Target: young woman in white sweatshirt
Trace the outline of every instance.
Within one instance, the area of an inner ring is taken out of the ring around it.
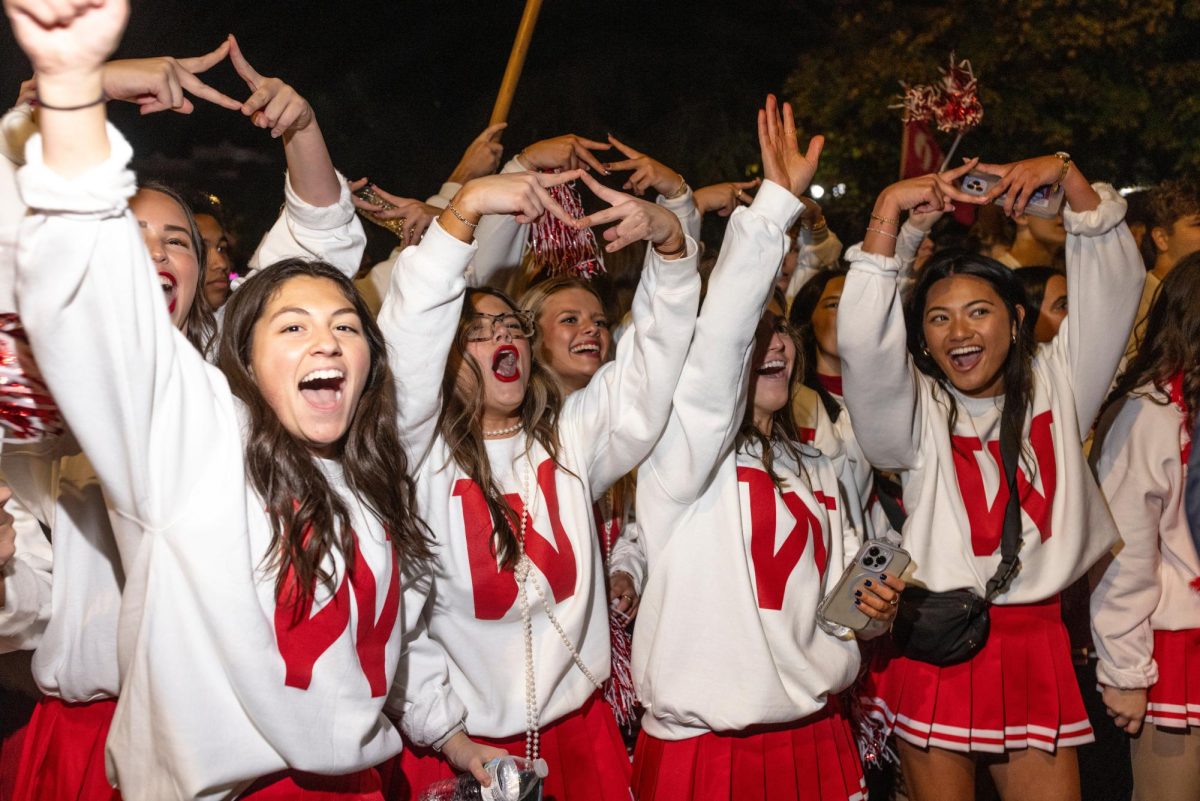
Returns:
[[[611,251],[644,238],[651,243],[634,308],[634,329],[585,387],[565,397],[532,355],[533,320],[502,293],[487,288],[465,292],[465,270],[475,251],[464,243],[481,217],[451,203],[440,225],[431,226],[418,249],[437,254],[422,270],[397,271],[379,318],[393,354],[392,367],[409,401],[400,411],[408,417],[423,512],[435,536],[437,560],[428,602],[420,617],[429,637],[415,638],[405,660],[406,682],[398,685],[404,733],[415,747],[402,754],[402,769],[414,799],[431,782],[450,773],[448,761],[462,763],[500,751],[465,751],[469,738],[520,754],[541,755],[550,765],[545,794],[566,801],[622,797],[628,794],[629,763],[610,709],[596,694],[610,671],[608,606],[592,502],[644,458],[662,430],[695,323],[699,291],[696,243],[684,235],[677,217],[661,207],[605,188],[584,174],[590,188],[614,207],[578,221],[582,226],[617,221],[606,233]],[[496,179],[524,186],[580,177],[573,172],[559,174],[501,173]]]
[[[925,265],[904,314],[897,288],[898,264],[893,256],[901,212],[947,210],[956,202],[975,202],[957,187],[957,180],[977,163],[973,160],[955,170],[893,184],[876,201],[865,242],[846,254],[851,266],[841,298],[838,331],[846,399],[863,453],[878,468],[902,471],[905,507],[904,546],[914,558],[908,579],[935,592],[969,588],[981,596],[997,565],[1008,490],[998,453],[1001,432],[1023,445],[1016,481],[1021,503],[1020,571],[991,607],[991,633],[982,649],[968,661],[942,668],[894,653],[878,653],[868,673],[864,702],[871,713],[897,734],[906,781],[916,799],[971,799],[976,765],[987,764],[1004,799],[1078,799],[1079,787],[1074,747],[1093,738],[1073,672],[1057,596],[1105,552],[1117,536],[1114,525],[1083,456],[1081,443],[1106,393],[1133,319],[1144,274],[1133,240],[1122,222],[1126,203],[1107,185],[1090,186],[1065,153],[1004,165],[981,165],[1003,177],[992,194],[1007,192],[1006,211],[1019,214],[1035,188],[1060,182],[1066,193],[1067,267],[1072,315],[1055,340],[1037,349],[1023,325],[1023,289],[1007,267],[984,257],[946,252]]]
[[[1091,601],[1093,637],[1100,658],[1096,674],[1112,721],[1131,735],[1135,799],[1171,801],[1200,798],[1200,562],[1189,533],[1184,506],[1188,457],[1196,444],[1190,439],[1200,402],[1200,253],[1181,260],[1163,281],[1149,313],[1141,349],[1116,384],[1100,423],[1093,451],[1098,477],[1122,538],[1093,593]]]
[[[788,246],[787,231],[802,209],[799,199],[816,169],[822,140],[816,137],[801,155],[789,105],[781,116],[772,96],[758,118],[765,179],[751,206],[733,212],[708,289],[666,431],[639,472],[637,507],[647,542],[650,570],[634,637],[634,679],[646,711],[635,755],[634,791],[641,801],[680,799],[805,798],[844,801],[864,798],[861,767],[849,728],[832,696],[852,683],[859,666],[859,649],[849,631],[838,637],[817,626],[816,608],[859,546],[833,462],[800,440],[791,411],[791,393],[801,375],[796,342],[784,314],[782,298],[766,303]],[[856,588],[867,614],[889,620],[902,582],[890,577],[886,586]]]

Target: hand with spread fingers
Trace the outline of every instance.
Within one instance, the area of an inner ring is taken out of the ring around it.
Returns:
[[[572,134],[568,134],[537,142],[527,147],[518,154],[517,161],[528,170],[532,171],[561,169],[565,170],[584,169],[594,169],[601,174],[605,174],[604,168],[592,151],[611,149],[609,144],[588,139]]]
[[[758,178],[747,181],[724,182],[703,187],[693,191],[693,200],[701,215],[715,211],[720,217],[727,217],[741,205],[749,205],[754,197],[748,192],[755,189],[762,183]]]
[[[508,123],[502,122],[490,126],[478,135],[469,145],[449,178],[450,182],[463,184],[470,180],[493,173],[498,169],[503,151],[503,146],[499,140]]]
[[[368,180],[364,178],[349,183],[352,204],[378,220],[404,220],[403,241],[407,244],[414,244],[418,243],[431,222],[441,213],[442,209],[412,198],[404,198],[390,194],[374,184],[370,184],[371,190],[378,196],[389,203],[391,207],[373,204],[355,194],[359,190],[368,185]]]
[[[768,95],[765,106],[758,113],[758,135],[765,179],[772,181],[799,197],[808,187],[818,167],[820,154],[824,145],[824,137],[819,135],[811,138],[804,154],[800,154],[793,110],[789,103],[784,103],[781,111],[774,95]]]
[[[881,575],[878,581],[867,579],[855,588],[855,605],[866,615],[874,620],[886,622],[890,625],[897,613],[900,597],[906,586],[905,582],[897,576]],[[860,639],[869,639],[883,633],[887,629],[881,628],[871,633],[860,633]]]
[[[230,35],[229,40],[230,46],[229,55],[236,72],[246,83],[253,94],[239,106],[241,113],[249,118],[256,127],[270,130],[272,138],[293,134],[304,129],[314,121],[314,114],[309,102],[293,88],[278,78],[261,76],[247,61],[235,37]]]
[[[1146,688],[1124,689],[1102,685],[1102,699],[1108,715],[1116,726],[1131,735],[1136,735],[1140,731],[1146,714],[1148,703],[1148,694]]]
[[[1064,153],[1028,159],[1006,164],[977,163],[976,168],[983,172],[1001,176],[1001,180],[991,188],[985,197],[987,203],[1005,195],[1003,207],[1006,214],[1015,217],[1022,215],[1033,194],[1041,187],[1063,185],[1066,203],[1075,211],[1087,211],[1099,205],[1100,197],[1080,174],[1077,166]]]
[[[606,172],[621,171],[634,171],[622,187],[640,197],[644,195],[647,189],[653,189],[660,195],[667,197],[676,197],[683,194],[686,186],[683,176],[660,162],[624,144],[611,134],[608,134],[609,143],[627,157],[623,160],[602,165]]]
[[[587,173],[582,173],[581,178],[597,197],[610,204],[609,208],[581,218],[577,223],[581,227],[589,227],[609,223],[617,223],[603,231],[603,237],[608,243],[604,250],[609,253],[615,252],[636,241],[648,240],[660,255],[668,259],[675,259],[686,255],[687,243],[679,219],[675,214],[661,206],[603,186]]]

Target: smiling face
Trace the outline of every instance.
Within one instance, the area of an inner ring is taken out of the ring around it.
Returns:
[[[199,255],[191,236],[191,229],[186,212],[173,198],[152,189],[142,189],[130,200],[130,207],[138,221],[150,258],[160,280],[172,322],[178,328],[182,330],[195,297],[199,279]]]
[[[788,404],[791,378],[795,368],[796,349],[784,312],[773,300],[768,306],[759,322],[755,336],[755,345],[751,363],[751,376],[750,399],[755,426],[764,434],[770,434],[772,416]]]
[[[300,275],[284,282],[269,300],[254,325],[251,344],[250,366],[262,396],[274,411],[284,428],[319,456],[331,456],[348,429],[367,380],[370,366],[370,349],[353,303],[329,279]]]
[[[498,421],[506,421],[516,416],[525,396],[531,369],[531,352],[530,341],[519,329],[497,322],[493,323],[491,317],[477,317],[470,325],[465,351],[468,358],[473,359],[483,377],[483,426],[485,430],[502,427]],[[503,315],[511,313],[515,310],[498,297],[480,292],[472,298],[473,308],[478,315]],[[467,392],[478,391],[472,371],[465,363],[459,366],[458,383]],[[478,328],[477,335],[470,334],[470,328]],[[471,341],[474,335],[479,337],[478,341]]]
[[[540,338],[540,355],[546,364],[561,380],[567,393],[584,387],[607,357],[612,341],[608,320],[599,301],[592,293],[580,288],[569,288],[554,293],[544,300],[537,322]]]
[[[845,277],[838,277],[829,280],[824,289],[811,317],[811,323],[816,346],[817,372],[825,375],[836,376],[841,374],[841,366],[837,340],[837,312],[845,282]]]
[[[1024,311],[1018,306],[1018,320],[1013,320],[999,295],[988,281],[971,275],[957,274],[937,280],[930,288],[926,297],[923,321],[924,340],[929,354],[957,390],[970,397],[990,397],[1004,393],[1003,371],[1012,341]]]
[[[232,263],[229,256],[230,246],[227,236],[219,221],[211,215],[202,213],[194,215],[202,238],[206,253],[204,295],[213,309],[219,308],[227,299],[230,293],[229,274],[232,268]]]
[[[1056,335],[1068,311],[1067,286],[1066,278],[1061,275],[1053,275],[1047,280],[1039,315],[1035,325],[1035,337],[1038,343],[1050,342]]]

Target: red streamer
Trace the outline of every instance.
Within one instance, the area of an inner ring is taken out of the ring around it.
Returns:
[[[537,272],[544,270],[554,276],[567,274],[588,280],[605,269],[591,228],[575,228],[548,213],[530,227],[529,246]],[[582,218],[584,213],[580,197],[572,183],[548,188],[549,195],[574,219]]]
[[[0,431],[7,440],[36,441],[62,434],[64,430],[62,417],[33,360],[24,329],[18,316],[12,313],[0,314]]]

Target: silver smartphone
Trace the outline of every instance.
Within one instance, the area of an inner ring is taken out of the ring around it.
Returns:
[[[1024,214],[1045,218],[1054,218],[1060,213],[1065,193],[1061,186],[1054,192],[1052,185],[1044,185],[1035,190],[1027,201]],[[962,178],[960,186],[965,193],[976,196],[984,196],[1000,180],[1000,176],[976,170],[970,172]],[[1005,202],[1007,195],[1003,195],[992,202],[1000,206]]]
[[[864,579],[879,581],[882,575],[901,576],[912,559],[906,551],[883,540],[870,540],[861,546],[854,559],[845,569],[839,581],[820,604],[817,611],[818,619],[828,624],[845,627],[857,631],[862,631],[875,622],[856,605],[854,592]]]

